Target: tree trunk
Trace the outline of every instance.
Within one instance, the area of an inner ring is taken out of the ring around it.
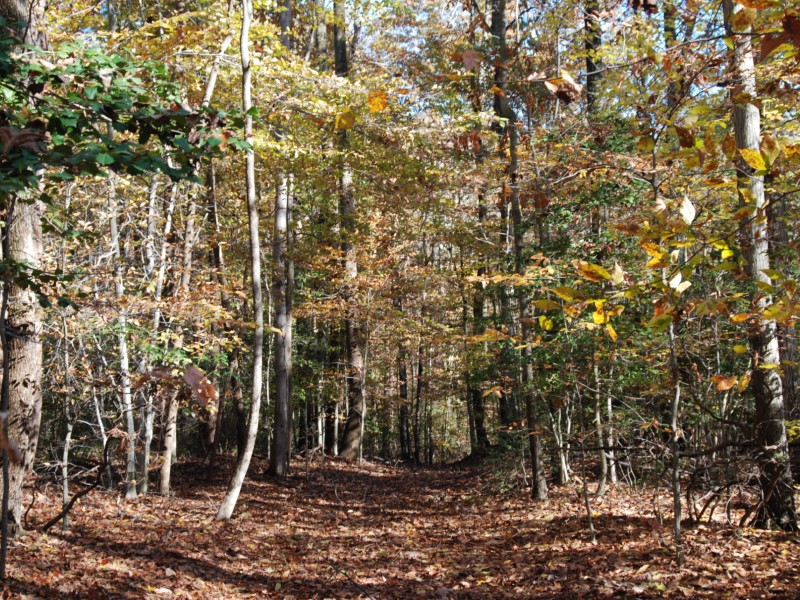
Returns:
[[[217,520],[228,520],[232,515],[254,451],[258,429],[262,388],[263,348],[264,326],[259,231],[259,219],[255,180],[255,159],[254,152],[251,148],[246,155],[246,192],[248,211],[253,304],[255,327],[253,338],[253,369],[250,414],[246,441],[244,450],[240,456],[225,497],[217,513]],[[253,140],[253,117],[248,112],[252,106],[251,92],[252,80],[249,46],[249,33],[253,15],[252,0],[242,0],[243,21],[241,30],[240,45],[242,68],[242,84],[243,110],[246,116],[244,130],[246,140],[252,144]]]
[[[288,475],[290,443],[290,414],[291,406],[290,389],[291,367],[291,317],[287,310],[289,289],[288,274],[289,199],[290,195],[288,177],[282,173],[276,191],[275,210],[274,214],[275,224],[273,247],[274,272],[273,281],[274,327],[281,332],[274,332],[275,358],[275,414],[273,426],[273,436],[268,471],[269,475],[283,477]]]
[[[0,577],[5,578],[5,556],[8,532],[13,535],[21,533],[22,501],[24,479],[31,471],[37,448],[42,406],[42,347],[40,337],[43,326],[41,311],[35,293],[8,280],[5,290],[3,333],[4,372],[3,393],[3,408],[8,410],[7,435],[21,449],[22,461],[11,464],[4,453],[4,495],[2,555],[0,562]],[[4,257],[14,262],[26,263],[31,268],[40,268],[43,252],[41,219],[44,208],[38,197],[38,190],[31,190],[31,198],[5,199],[5,224]],[[11,26],[18,22],[28,23],[25,27],[15,32],[20,42],[43,49],[48,47],[44,18],[46,3],[41,0],[0,0],[0,12]]]
[[[771,366],[780,364],[777,328],[774,320],[761,318],[752,320],[749,333],[749,339],[752,356],[752,374],[751,385],[755,400],[755,441],[759,447],[760,481],[764,496],[760,525],[765,526],[771,521],[783,530],[798,530],[789,460],[781,379],[777,369]],[[759,151],[761,138],[759,111],[751,33],[749,29],[741,35],[733,34],[731,93],[737,99],[733,111],[733,124],[737,148]],[[743,249],[750,279],[755,284],[764,283],[771,284],[771,279],[764,271],[770,268],[768,225],[765,214],[764,179],[740,159],[737,163],[740,202],[752,202],[755,211],[744,233]],[[772,303],[771,297],[758,289],[753,300],[753,311],[762,314]],[[730,24],[733,18],[744,7],[729,0],[723,4],[728,33],[732,31]]]
[[[352,171],[345,157],[343,157],[339,185],[339,205],[340,227],[342,238],[342,251],[345,258],[345,281],[342,294],[346,303],[345,332],[345,340],[347,360],[347,395],[349,408],[345,424],[340,453],[344,458],[353,459],[359,457],[362,441],[363,425],[366,414],[366,405],[363,385],[365,376],[363,350],[364,338],[357,306],[358,300],[354,285],[358,274],[355,239],[356,234],[354,197],[352,186]],[[336,76],[347,77],[349,72],[346,33],[345,8],[343,0],[335,0],[334,5],[334,36],[335,70]],[[348,146],[347,131],[339,131],[339,148],[343,156]]]
[[[496,47],[495,85],[494,106],[495,114],[505,122],[502,134],[507,135],[510,160],[507,169],[510,184],[509,189],[513,227],[513,241],[515,272],[520,275],[524,275],[526,262],[524,237],[526,228],[523,223],[519,197],[518,170],[518,146],[517,117],[506,96],[506,70],[507,52],[506,47],[505,0],[492,0],[492,18],[491,29]],[[522,379],[528,430],[529,445],[532,459],[532,478],[531,495],[536,500],[543,501],[547,499],[547,482],[545,476],[541,444],[541,435],[532,362],[529,349],[526,345],[522,350]],[[530,321],[527,295],[522,286],[517,286],[517,300],[522,328],[522,341],[525,345],[530,339]]]
[[[174,439],[177,434],[178,393],[170,393],[167,406],[166,423],[164,437],[164,448],[163,461],[160,472],[160,484],[159,491],[161,495],[169,495],[171,484],[171,468],[174,457],[173,450],[175,446]]]

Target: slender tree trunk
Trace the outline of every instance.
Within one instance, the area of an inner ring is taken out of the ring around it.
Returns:
[[[275,211],[275,226],[273,242],[273,254],[274,268],[272,297],[274,305],[274,327],[281,332],[274,332],[275,358],[275,415],[273,425],[273,440],[268,471],[269,475],[282,477],[288,474],[289,464],[290,426],[291,328],[290,317],[287,313],[288,287],[288,247],[289,225],[288,217],[290,197],[288,177],[282,173],[276,192]]]
[[[259,220],[255,180],[255,158],[254,153],[251,148],[246,155],[246,193],[248,210],[253,303],[254,318],[256,327],[253,336],[253,372],[250,414],[245,448],[240,456],[225,497],[217,514],[218,520],[228,520],[232,515],[254,451],[258,428],[262,388],[263,348],[264,326],[259,231]],[[242,0],[243,17],[240,41],[240,47],[242,66],[242,84],[243,110],[245,114],[245,139],[252,144],[253,136],[253,118],[248,112],[252,106],[251,92],[252,80],[249,45],[249,35],[253,14],[252,0]]]
[[[344,429],[340,454],[345,458],[354,459],[360,456],[364,421],[366,414],[366,404],[363,386],[365,376],[363,351],[364,337],[361,322],[361,317],[358,313],[358,300],[354,284],[358,274],[355,239],[356,233],[355,208],[351,167],[344,155],[348,146],[347,131],[339,131],[339,148],[343,156],[339,181],[339,212],[343,254],[345,258],[345,282],[342,293],[346,303],[345,332],[345,342],[348,368],[346,373],[348,403],[349,407]],[[349,73],[346,33],[346,23],[345,6],[343,0],[335,0],[334,5],[334,37],[335,71],[337,76],[347,77]]]
[[[603,447],[605,443],[602,420],[602,412],[601,408],[602,404],[601,384],[596,356],[593,356],[593,370],[595,390],[594,391],[594,422],[598,446],[601,448],[599,452],[600,460],[600,469],[596,494],[601,497],[605,492],[608,475],[608,462],[606,453]]]
[[[765,526],[771,521],[781,529],[794,531],[798,528],[787,443],[782,385],[779,372],[771,366],[780,364],[777,328],[774,320],[761,318],[752,320],[749,333],[749,341],[753,359],[751,385],[755,399],[755,437],[760,450],[760,481],[764,497],[760,525]],[[751,30],[739,35],[733,34],[731,93],[736,99],[732,118],[737,148],[759,151],[761,138],[760,123]],[[740,201],[753,203],[753,217],[746,227],[743,249],[751,282],[771,284],[771,278],[764,272],[770,268],[768,225],[765,215],[764,179],[740,159],[737,164]],[[753,300],[753,310],[762,315],[772,302],[771,296],[758,289]],[[745,7],[730,0],[725,0],[723,4],[727,26],[730,34],[732,18]]]
[[[174,457],[173,453],[175,445],[174,440],[177,434],[178,393],[170,393],[167,403],[166,416],[166,422],[164,436],[164,447],[163,462],[160,471],[160,482],[159,493],[162,495],[169,495],[171,484],[171,469]]]
[[[510,184],[508,193],[511,204],[511,214],[513,226],[513,241],[515,272],[524,276],[526,261],[524,236],[526,228],[523,223],[519,197],[518,168],[518,144],[517,117],[506,96],[506,72],[507,52],[506,47],[505,0],[492,0],[492,18],[491,29],[496,47],[495,82],[494,110],[497,116],[505,121],[504,129],[500,132],[507,136],[510,160],[507,169]],[[531,493],[534,500],[543,501],[547,499],[547,483],[545,475],[541,444],[541,435],[533,370],[532,359],[529,348],[525,346],[522,350],[522,379],[528,430],[529,445],[532,459],[532,482]],[[530,340],[529,309],[527,295],[522,286],[517,286],[517,301],[519,308],[523,345]]]

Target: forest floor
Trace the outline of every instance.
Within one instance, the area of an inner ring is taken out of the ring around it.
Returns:
[[[181,465],[174,473],[177,488],[173,497],[150,495],[129,503],[116,494],[95,489],[72,508],[70,531],[62,532],[59,525],[44,534],[37,529],[59,510],[57,489],[40,490],[28,517],[29,534],[10,543],[8,577],[2,598],[77,598],[95,600],[110,598],[276,598],[280,599],[341,598],[401,599],[410,598],[685,598],[800,598],[800,541],[796,536],[737,527],[720,522],[685,527],[686,565],[678,569],[673,558],[669,495],[662,496],[663,526],[655,514],[653,491],[613,485],[604,497],[591,499],[598,539],[592,543],[580,486],[575,484],[553,489],[547,505],[533,505],[524,489],[504,489],[504,482],[484,465],[426,469],[318,459],[312,463],[296,462],[294,474],[282,482],[248,478],[232,521],[214,521],[232,465],[213,470],[197,465]],[[254,462],[250,473],[261,474],[265,465]]]

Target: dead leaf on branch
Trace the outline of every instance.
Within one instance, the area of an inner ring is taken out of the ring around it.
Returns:
[[[559,78],[548,80],[544,82],[545,87],[557,98],[567,104],[579,99],[583,90],[583,86],[574,81],[567,71],[561,70]]]
[[[8,126],[0,127],[0,142],[3,148],[2,152],[4,156],[8,156],[13,152],[22,150],[31,152],[35,154],[42,154],[46,149],[45,145],[48,138],[47,133],[40,130],[28,127],[18,130]]]

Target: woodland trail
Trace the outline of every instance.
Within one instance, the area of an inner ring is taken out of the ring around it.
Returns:
[[[714,523],[686,530],[687,565],[679,570],[672,561],[671,538],[654,516],[652,490],[635,493],[620,485],[593,503],[598,540],[591,543],[583,505],[575,484],[554,490],[547,506],[533,506],[522,489],[500,491],[508,484],[486,467],[418,469],[317,459],[313,464],[294,463],[294,474],[284,482],[247,479],[233,520],[223,523],[213,520],[230,468],[212,472],[196,465],[181,465],[174,477],[179,486],[174,497],[149,496],[134,502],[122,502],[116,494],[96,490],[74,507],[70,532],[37,533],[36,529],[58,510],[57,490],[40,491],[29,517],[30,535],[11,543],[10,576],[3,598],[221,598],[278,598],[283,600],[317,598],[590,598],[623,597],[796,598],[800,592],[800,577],[795,570],[800,553],[797,539],[784,533],[758,531]],[[251,473],[261,473],[264,465],[253,464]],[[664,508],[664,525],[669,529],[668,512]]]

